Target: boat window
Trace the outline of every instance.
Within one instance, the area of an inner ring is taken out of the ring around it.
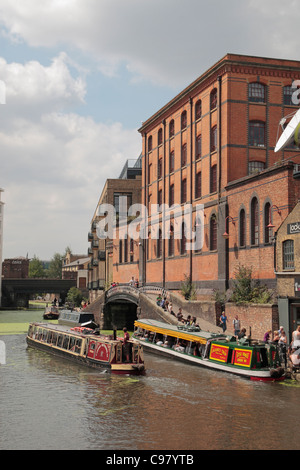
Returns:
[[[82,341],[82,339],[77,339],[75,345],[75,351],[76,353],[80,353]]]
[[[63,346],[61,346],[65,349],[68,349],[69,341],[69,336],[65,335],[63,339]]]
[[[52,344],[55,345],[56,345],[57,339],[57,333],[54,332],[52,336]]]
[[[62,347],[62,344],[63,336],[59,334],[58,336],[57,345],[58,347]]]
[[[75,345],[76,339],[75,337],[71,337],[70,339],[69,346],[69,350],[73,352],[75,352]]]

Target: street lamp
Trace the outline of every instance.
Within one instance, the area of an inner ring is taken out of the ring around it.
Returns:
[[[281,215],[281,211],[279,209],[277,205],[272,205],[271,207],[270,205],[269,212],[269,223],[266,227],[270,229],[275,227],[276,226],[272,224],[271,219],[271,212],[272,208],[276,208],[276,212],[277,211],[279,215]]]
[[[229,234],[226,229],[226,223],[227,219],[231,219],[231,220],[233,224],[234,225],[235,225],[235,221],[234,220],[231,216],[227,216],[225,219],[225,231],[222,236],[223,236],[224,239],[229,239]]]

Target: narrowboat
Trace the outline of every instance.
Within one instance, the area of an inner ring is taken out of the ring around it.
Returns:
[[[144,350],[184,361],[216,370],[228,372],[259,381],[273,381],[284,380],[284,370],[280,365],[280,360],[276,344],[266,344],[257,340],[245,339],[238,340],[234,337],[230,337],[223,334],[217,334],[203,331],[196,327],[188,327],[181,325],[172,325],[150,319],[143,319],[135,322],[135,330],[132,337],[144,345]]]
[[[94,321],[94,314],[90,312],[85,311],[81,311],[62,309],[59,314],[58,323],[61,325],[66,325],[71,327],[80,326],[82,324],[90,321]]]
[[[143,348],[137,341],[130,339],[126,345],[126,352],[124,346],[122,339],[116,337],[116,332],[112,335],[105,335],[101,334],[96,330],[82,326],[78,326],[71,328],[66,325],[62,325],[46,323],[38,323],[34,322],[29,324],[28,333],[26,338],[28,346],[42,350],[52,354],[72,361],[78,364],[94,368],[103,371],[109,371],[116,374],[127,374],[138,375],[144,372]]]
[[[43,319],[58,320],[60,313],[60,311],[58,307],[54,306],[49,306],[51,307],[46,307],[43,315]]]

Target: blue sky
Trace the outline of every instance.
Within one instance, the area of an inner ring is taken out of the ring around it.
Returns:
[[[143,122],[228,52],[299,60],[299,10],[297,1],[253,0],[133,0],[0,0],[0,79],[6,86],[6,104],[0,104],[0,188],[5,189],[2,198],[5,203],[3,257],[27,256],[49,259],[57,252],[62,254],[68,245],[74,253],[87,253],[87,235],[96,205],[106,179],[117,177],[127,159],[137,158],[143,145],[138,130]]]

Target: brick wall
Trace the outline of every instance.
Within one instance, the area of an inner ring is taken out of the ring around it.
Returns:
[[[263,340],[264,335],[266,331],[270,330],[274,331],[279,329],[278,306],[276,305],[263,305],[259,304],[247,305],[238,305],[231,303],[226,303],[225,309],[228,320],[228,332],[232,332],[233,330],[232,322],[237,314],[241,323],[241,328],[246,328],[247,336],[250,332],[250,326],[251,328],[251,334],[252,338]]]

